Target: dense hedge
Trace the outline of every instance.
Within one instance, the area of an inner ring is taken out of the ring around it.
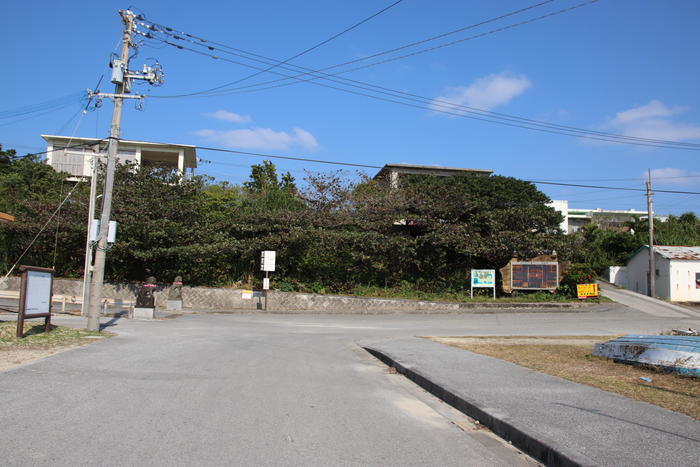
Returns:
[[[309,174],[299,190],[288,173],[278,177],[275,166],[267,161],[252,168],[250,181],[239,187],[198,177],[182,180],[171,170],[119,166],[116,176],[112,218],[119,223],[118,240],[108,254],[106,279],[116,281],[140,281],[151,274],[164,283],[180,275],[191,285],[255,284],[260,280],[259,251],[276,249],[278,257],[274,282],[287,289],[346,291],[361,286],[397,287],[410,282],[417,291],[449,291],[465,288],[470,268],[501,268],[512,256],[529,257],[556,250],[561,258],[601,268],[624,257],[643,240],[643,226],[634,234],[587,229],[580,234],[567,236],[558,231],[560,215],[547,205],[548,198],[529,182],[503,176],[478,176],[442,177],[412,176],[403,178],[397,190],[382,181],[363,179],[353,184],[341,173]],[[4,272],[15,262],[43,226],[47,225],[20,263],[54,267],[60,277],[82,276],[87,213],[88,186],[77,186],[32,157],[18,158],[10,151],[0,153],[0,211],[13,213],[18,221],[0,226],[0,271]],[[697,236],[699,223],[693,215],[670,220]],[[72,194],[48,225],[47,220],[70,190]]]

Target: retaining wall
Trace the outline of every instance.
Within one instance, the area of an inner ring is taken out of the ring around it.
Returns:
[[[398,313],[427,313],[472,312],[476,309],[488,311],[496,307],[500,311],[536,308],[539,311],[558,311],[564,309],[580,308],[587,305],[576,303],[500,303],[482,302],[466,303],[356,297],[273,291],[269,291],[267,302],[267,311],[293,313],[315,312],[324,313],[350,313],[373,314]],[[242,310],[260,310],[264,308],[265,300],[262,291],[249,291],[238,289],[199,287],[186,287],[182,287],[183,308],[193,310],[231,311]],[[104,298],[131,303],[135,301],[140,284],[113,284],[105,283],[103,291]],[[82,297],[82,280],[56,278],[54,282],[53,294]],[[158,285],[154,292],[156,308],[165,308],[169,286]],[[0,290],[19,290],[21,280],[17,277],[12,277],[4,284],[0,284]]]

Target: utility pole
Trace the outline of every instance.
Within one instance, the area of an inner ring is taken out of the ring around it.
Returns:
[[[97,186],[98,162],[98,155],[100,152],[99,142],[96,150],[92,149],[95,153],[91,158],[91,165],[90,196],[89,201],[85,260],[84,269],[83,292],[83,303],[81,312],[82,316],[88,316],[89,305],[90,301],[90,282],[92,274],[93,242],[92,235],[92,226],[94,217]]]
[[[654,240],[654,219],[652,203],[652,198],[653,194],[651,190],[652,182],[650,168],[648,174],[648,181],[646,182],[647,194],[648,225],[649,231],[649,265],[648,296],[655,297],[655,278],[656,270],[655,263]]]
[[[114,106],[107,151],[107,163],[102,202],[102,210],[97,238],[94,264],[90,288],[87,326],[88,330],[99,330],[99,323],[100,309],[103,293],[103,285],[106,255],[108,247],[108,233],[111,210],[113,184],[118,144],[121,132],[121,122],[123,99],[143,99],[143,96],[131,94],[131,79],[143,79],[152,84],[162,84],[163,76],[158,64],[152,68],[144,65],[143,72],[133,72],[129,70],[129,53],[131,48],[136,46],[131,39],[136,31],[136,15],[129,10],[119,10],[124,25],[122,39],[122,46],[120,58],[112,60],[112,81],[115,85],[115,94],[90,92],[91,97],[108,97],[114,99]]]

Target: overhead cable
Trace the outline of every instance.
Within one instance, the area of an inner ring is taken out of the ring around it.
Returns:
[[[293,67],[297,69],[306,69],[308,73],[292,76],[273,71],[269,72],[286,77],[282,79],[297,79],[303,75],[314,74],[314,78],[299,80],[320,86],[384,101],[433,111],[446,114],[539,131],[617,143],[629,144],[674,149],[700,150],[700,144],[645,138],[611,133],[546,122],[465,106],[447,101],[430,98],[368,83],[328,74],[294,65],[289,65],[270,58],[257,55],[260,59],[245,57],[240,54],[222,50],[227,53],[265,64],[280,64],[281,68],[289,70]],[[174,47],[262,71],[260,67],[214,55],[163,39],[152,37]],[[316,78],[391,97],[390,99],[316,82]],[[211,46],[203,46],[210,50],[220,50]],[[202,45],[195,42],[190,40],[192,44]],[[180,36],[172,35],[181,40]],[[401,99],[400,103],[394,99]],[[412,101],[420,105],[411,104]]]
[[[316,72],[326,71],[367,60],[416,46],[468,30],[473,29],[486,24],[500,20],[555,1],[556,0],[546,0],[535,4],[509,12],[505,14],[447,32],[387,50],[334,65],[329,66],[318,70],[313,70]],[[183,32],[178,33],[205,44],[211,44],[255,56],[255,54],[246,52],[231,46]],[[172,36],[174,29],[161,24],[148,21],[153,25],[160,28],[167,34]],[[199,91],[199,92],[169,96],[157,96],[160,97],[183,97],[209,93],[210,90]],[[216,89],[228,86],[236,82],[231,82],[217,87]],[[283,61],[276,61],[278,65],[282,65]],[[308,73],[302,73],[298,77],[308,75]],[[284,80],[293,78],[293,77],[284,78]],[[183,39],[178,36],[177,39]],[[258,84],[267,84],[270,82]]]

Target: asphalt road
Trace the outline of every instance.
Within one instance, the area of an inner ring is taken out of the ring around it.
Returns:
[[[421,335],[558,335],[562,334],[601,335],[629,332],[656,332],[674,327],[700,327],[700,316],[662,317],[611,304],[606,311],[583,313],[520,313],[444,315],[328,315],[202,314],[155,322],[116,320],[112,328],[119,336],[0,373],[0,389],[3,399],[0,421],[5,437],[0,449],[3,465],[300,465],[532,465],[532,461],[483,431],[474,430],[467,419],[399,376],[390,373],[357,345],[361,340]],[[56,322],[83,327],[83,318],[56,318]]]

